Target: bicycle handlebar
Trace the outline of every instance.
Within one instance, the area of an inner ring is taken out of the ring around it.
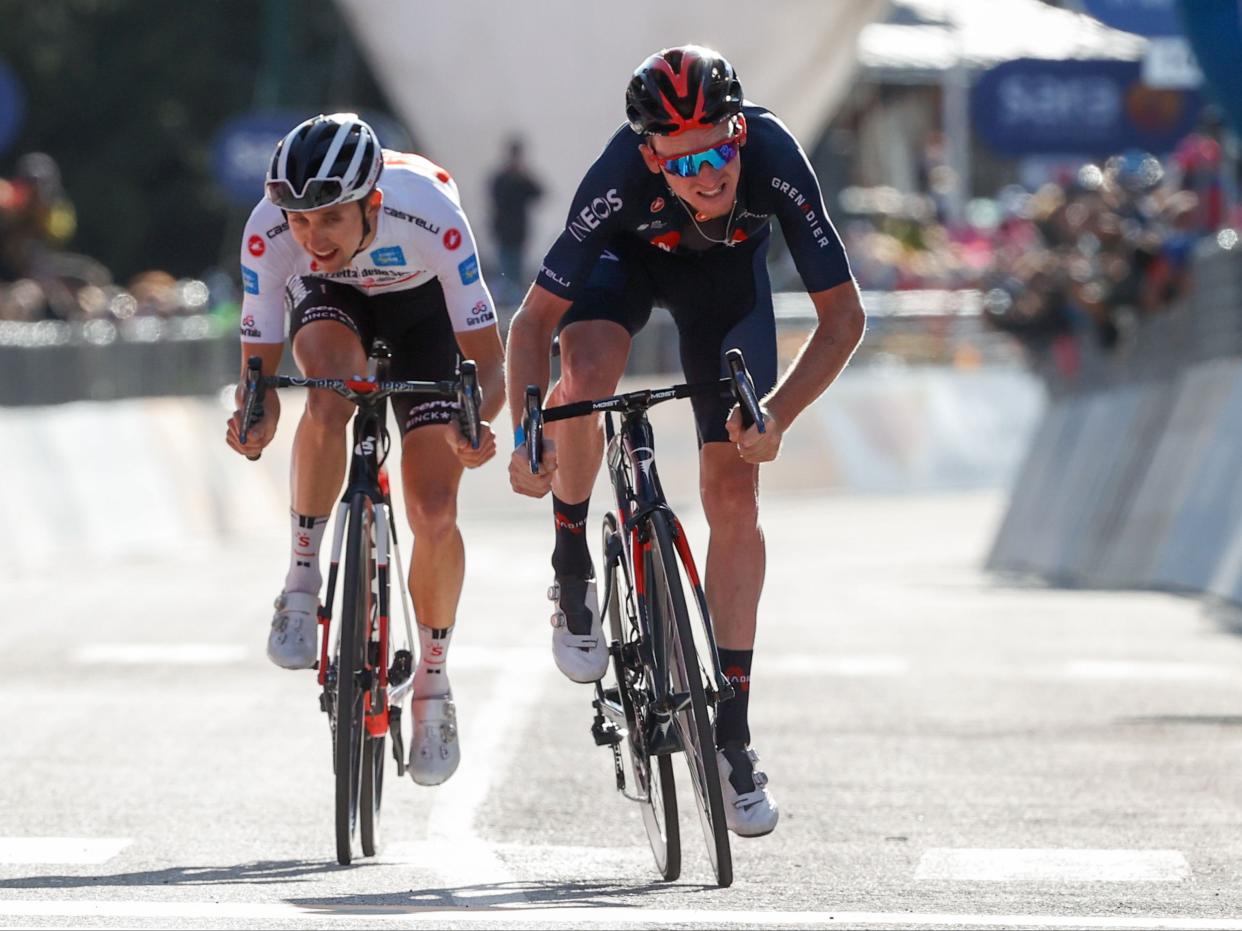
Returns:
[[[528,459],[532,474],[537,474],[542,456],[543,424],[606,411],[624,411],[647,408],[659,402],[730,390],[741,409],[744,428],[755,425],[760,433],[767,432],[755,389],[740,349],[733,348],[725,354],[731,375],[715,381],[680,385],[659,389],[645,389],[595,400],[576,402],[544,409],[541,405],[541,393],[539,387],[531,384],[526,390],[523,431],[526,438]]]
[[[248,437],[248,432],[263,416],[263,396],[268,388],[300,387],[330,390],[356,404],[400,394],[431,395],[458,400],[460,407],[458,416],[463,433],[470,441],[473,449],[478,449],[481,435],[481,422],[479,414],[482,399],[475,362],[464,359],[459,365],[457,380],[426,381],[398,380],[309,378],[297,376],[265,375],[261,373],[262,359],[256,355],[248,358],[242,407],[242,420],[238,439],[244,446]],[[254,462],[262,453],[246,457]]]

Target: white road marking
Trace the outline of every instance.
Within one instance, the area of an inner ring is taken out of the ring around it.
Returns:
[[[1190,867],[1182,853],[1175,850],[1077,849],[972,849],[932,848],[923,854],[915,874],[915,880],[980,881],[989,882],[1182,882],[1190,877]]]
[[[1208,679],[1234,679],[1238,674],[1226,666],[1180,662],[1109,660],[1079,660],[1067,663],[1059,669],[1060,674],[1072,678],[1124,680],[1173,680],[1202,681]]]
[[[525,721],[538,702],[549,659],[544,650],[539,664],[528,664],[510,658],[506,670],[493,679],[493,694],[485,704],[475,707],[470,718],[461,722],[462,764],[449,781],[433,790],[426,843],[436,849],[432,862],[438,874],[448,886],[475,886],[516,882],[516,878],[498,856],[496,846],[481,839],[475,831],[475,819],[496,784],[512,775],[512,762],[522,738]]]
[[[129,839],[106,838],[48,837],[11,837],[0,837],[0,864],[19,864],[96,865],[105,863],[133,842]]]
[[[96,900],[33,900],[25,901],[0,901],[0,916],[23,918],[68,918],[219,921],[333,921],[442,927],[449,924],[500,925],[520,923],[538,927],[574,925],[617,927],[638,925],[657,927],[694,924],[715,927],[742,925],[753,927],[793,926],[838,927],[872,925],[882,927],[1086,928],[1090,929],[1152,931],[1242,931],[1242,918],[1221,918],[998,914],[818,911],[739,911],[619,907],[535,906],[477,907],[454,909],[400,905],[360,905],[353,903],[302,906],[288,903],[179,902]]]
[[[74,663],[89,665],[111,664],[118,665],[221,665],[239,663],[253,652],[244,646],[231,644],[183,643],[100,643],[85,645],[73,653],[71,658]],[[258,656],[257,647],[253,654]]]

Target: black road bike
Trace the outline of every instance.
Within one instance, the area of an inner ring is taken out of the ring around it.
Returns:
[[[337,510],[327,588],[319,613],[320,655],[317,665],[321,708],[328,716],[332,735],[335,784],[335,830],[338,863],[345,865],[353,860],[357,838],[363,856],[374,856],[380,847],[380,819],[386,738],[390,736],[398,777],[405,773],[405,755],[401,727],[401,704],[413,683],[415,641],[385,462],[391,446],[386,424],[388,398],[402,393],[456,401],[463,432],[477,450],[480,436],[479,408],[482,401],[474,362],[461,361],[456,381],[389,381],[390,352],[382,340],[375,340],[370,353],[370,374],[367,378],[333,379],[262,375],[259,357],[248,359],[239,439],[245,443],[248,429],[261,418],[263,395],[267,388],[299,387],[331,390],[358,405],[352,424],[352,449],[347,483]],[[395,573],[405,620],[405,643],[389,633],[390,584]],[[344,564],[339,621],[333,625],[332,610],[343,548]],[[390,545],[397,565],[390,571]]]
[[[741,409],[744,425],[764,430],[758,399],[740,349],[725,354],[731,375],[717,381],[646,390],[543,409],[538,386],[526,388],[524,423],[532,472],[537,472],[542,454],[542,428],[545,423],[605,412],[607,462],[617,509],[603,518],[603,592],[601,603],[608,617],[612,674],[595,684],[593,734],[596,743],[611,748],[618,791],[639,805],[658,872],[669,882],[680,876],[681,854],[676,794],[671,753],[684,752],[709,856],[718,885],[725,887],[732,883],[732,863],[715,748],[714,725],[718,705],[734,696],[733,688],[722,674],[711,616],[685,532],[667,502],[656,469],[653,430],[646,412],[655,403],[702,394],[732,394]],[[694,616],[688,607],[687,587],[693,595]]]

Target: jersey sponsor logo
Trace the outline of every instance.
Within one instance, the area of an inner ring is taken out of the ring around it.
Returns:
[[[671,231],[652,238],[651,243],[666,252],[672,252],[676,250],[680,242],[681,234],[679,231]]]
[[[287,221],[282,223],[267,230],[265,234],[268,239],[274,239],[289,229]]]
[[[650,229],[656,230],[665,228],[668,224],[664,221],[660,220],[654,220],[650,222],[638,225],[636,229],[641,232]]]
[[[461,282],[465,285],[470,285],[479,280],[479,269],[477,256],[473,254],[458,264],[458,269]]]
[[[262,238],[259,235],[255,234],[249,237],[247,244],[247,249],[250,254],[255,257],[260,257],[266,252],[266,246]]]
[[[386,214],[413,224],[436,236],[440,233],[441,227],[421,217],[407,213],[392,207],[385,206],[383,209]]]
[[[571,281],[558,275],[555,271],[545,265],[540,268],[540,274],[547,277],[559,285],[564,288],[571,288]]]
[[[652,202],[650,206],[650,212],[655,213],[662,211],[665,207],[666,203],[663,197],[657,196]]]
[[[823,230],[822,223],[815,211],[811,202],[807,198],[788,182],[773,176],[771,183],[771,187],[786,195],[803,213],[813,236],[820,247],[826,247],[830,245],[831,241]]]
[[[623,207],[623,201],[616,189],[612,187],[604,195],[593,198],[588,205],[584,207],[570,219],[566,230],[580,243],[605,220]]]
[[[450,228],[443,234],[443,244],[447,250],[452,251],[460,247],[462,240],[462,234],[457,228]]]
[[[257,295],[260,293],[258,273],[244,265],[241,265],[241,272],[243,283],[244,292],[248,294]]]
[[[378,249],[371,252],[370,257],[375,265],[380,267],[399,266],[407,264],[402,248],[398,245]]]
[[[479,300],[473,307],[470,313],[466,318],[466,324],[469,326],[476,326],[494,322],[495,318],[494,313],[485,301]]]

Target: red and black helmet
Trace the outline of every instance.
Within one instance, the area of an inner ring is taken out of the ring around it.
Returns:
[[[687,130],[714,125],[740,112],[743,100],[741,85],[732,66],[719,52],[701,46],[688,45],[663,50],[645,60],[634,72],[626,93],[626,112],[630,127],[638,134],[676,135]]]

